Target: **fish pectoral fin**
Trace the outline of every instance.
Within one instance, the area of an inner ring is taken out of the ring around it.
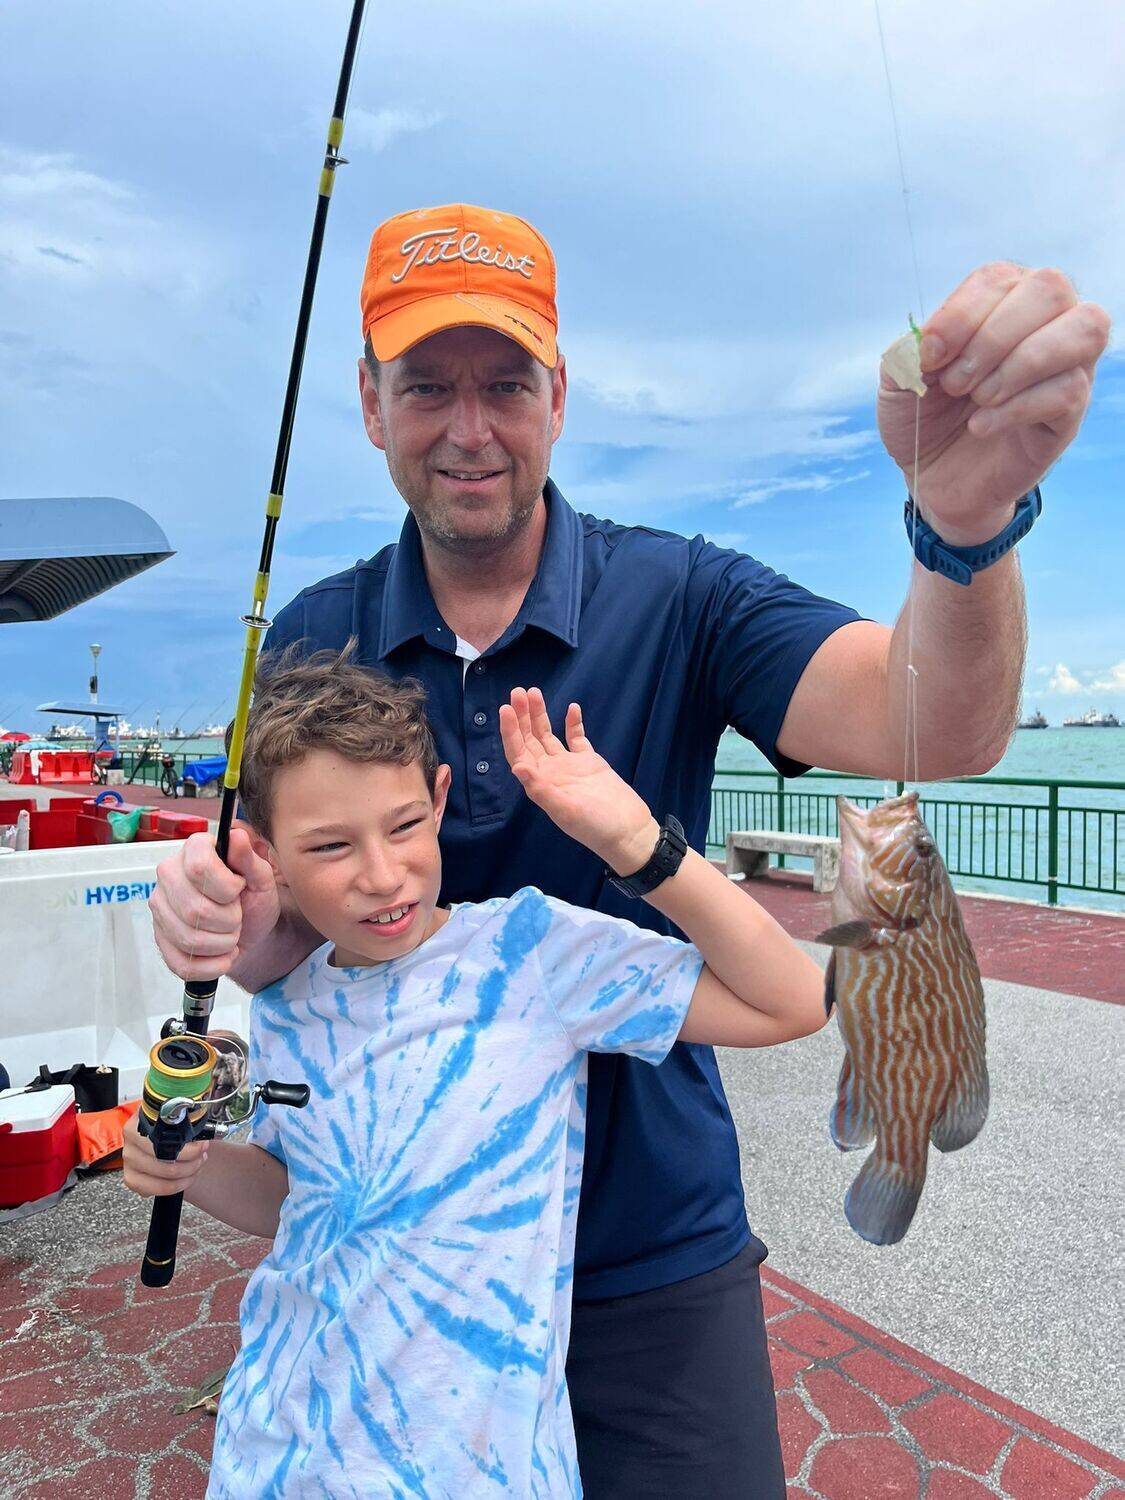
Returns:
[[[862,920],[853,920],[831,927],[816,937],[813,941],[837,947],[848,947],[860,949],[873,945],[876,940],[875,932],[870,923]]]
[[[848,1222],[860,1237],[873,1244],[886,1245],[899,1242],[907,1232],[917,1207],[925,1181],[925,1158],[912,1170],[883,1156],[878,1148],[867,1160],[846,1194],[844,1208]]]
[[[838,1083],[837,1096],[829,1117],[831,1139],[839,1150],[846,1151],[861,1149],[870,1145],[876,1136],[876,1119],[850,1055],[845,1052]]]
[[[960,1149],[975,1139],[984,1125],[988,1113],[990,1092],[987,1068],[982,1055],[976,1066],[963,1066],[954,1081],[942,1112],[931,1127],[930,1138],[936,1148],[944,1153]]]

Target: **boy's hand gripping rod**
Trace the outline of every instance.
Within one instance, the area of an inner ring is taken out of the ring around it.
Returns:
[[[185,982],[182,1019],[170,1019],[162,1029],[162,1040],[153,1047],[139,1115],[140,1130],[152,1140],[157,1159],[173,1160],[191,1139],[225,1133],[233,1119],[244,1117],[259,1097],[268,1102],[303,1107],[309,1100],[309,1087],[266,1082],[250,1096],[217,1081],[219,1050],[206,1040],[218,980]],[[236,805],[242,754],[260,641],[271,622],[264,616],[276,530],[280,516],[297,400],[328,211],[336,169],[347,162],[338,153],[343,138],[344,116],[366,0],[354,0],[321,174],[270,491],[266,502],[264,535],[250,612],[241,618],[247,629],[241,676],[216,840],[216,852],[225,863]],[[141,1272],[141,1282],[148,1287],[166,1286],[173,1277],[183,1194],[156,1197]],[[231,1099],[239,1099],[238,1109],[230,1109]]]

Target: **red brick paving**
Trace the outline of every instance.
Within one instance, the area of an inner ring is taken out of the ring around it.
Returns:
[[[1026,902],[979,897],[961,893],[958,899],[984,977],[1034,986],[1112,1003],[1125,1004],[1125,915],[1072,910]],[[788,872],[771,871],[767,877],[747,882],[744,888],[797,938],[812,941],[831,924],[830,896],[815,894],[810,879]]]
[[[789,1497],[818,1496],[825,1500],[921,1500],[975,1500],[986,1495],[1012,1500],[1111,1500],[1113,1481],[1125,1479],[1125,1462],[941,1365],[765,1265],[762,1269],[763,1287],[768,1287],[767,1328],[779,1397],[778,1404]],[[808,1358],[814,1344],[826,1351],[818,1358]]]
[[[36,1266],[26,1257],[0,1259],[0,1448],[5,1455],[0,1491],[7,1500],[65,1500],[75,1494],[102,1494],[110,1500],[202,1500],[214,1420],[201,1409],[178,1415],[172,1408],[188,1391],[231,1357],[237,1344],[237,1303],[248,1273],[266,1248],[261,1240],[217,1234],[210,1222],[188,1209],[181,1266],[169,1294],[142,1289],[135,1279],[143,1235],[134,1232],[105,1247],[104,1265],[78,1273],[64,1265]],[[935,1362],[765,1265],[761,1275],[789,1496],[834,1500],[1064,1500],[1125,1500],[1125,1463]]]

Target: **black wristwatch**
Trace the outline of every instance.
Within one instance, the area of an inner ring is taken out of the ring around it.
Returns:
[[[687,851],[688,846],[682,827],[675,817],[668,815],[663,822],[660,836],[652,855],[645,865],[630,876],[619,876],[607,867],[605,873],[610,883],[629,898],[642,898],[676,873]]]

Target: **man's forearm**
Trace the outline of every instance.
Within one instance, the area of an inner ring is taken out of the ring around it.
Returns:
[[[1015,554],[1010,554],[962,586],[914,564],[910,596],[894,628],[887,660],[887,699],[892,744],[902,747],[902,766],[906,779],[928,780],[957,775],[982,774],[995,764],[1008,744],[1017,719],[1026,648],[1026,618],[1023,586]],[[916,704],[917,768],[914,762]]]
[[[256,1146],[215,1140],[210,1146],[206,1163],[197,1174],[185,1196],[187,1201],[232,1227],[263,1238],[273,1238],[276,1233],[281,1205],[289,1191],[287,1168],[269,1153]]]

